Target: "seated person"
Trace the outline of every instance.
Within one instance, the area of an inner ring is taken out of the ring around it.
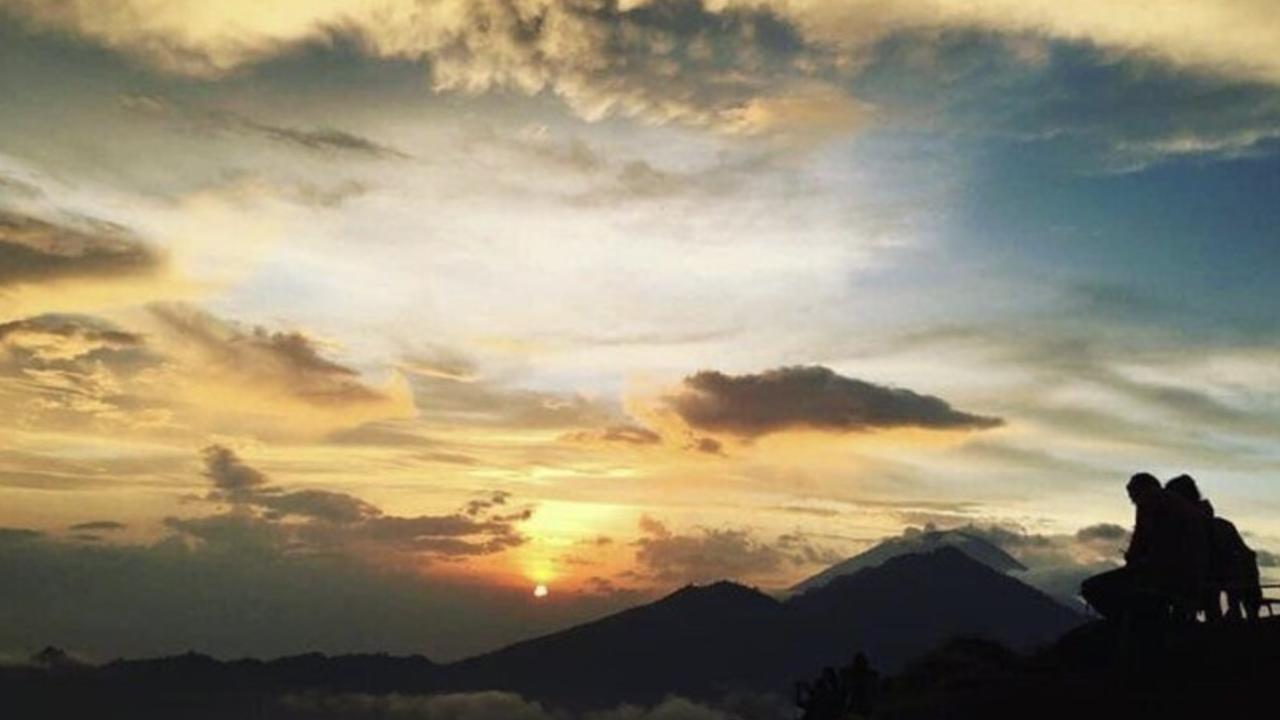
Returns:
[[[1166,485],[1166,490],[1173,492],[1193,503],[1200,509],[1208,526],[1211,554],[1209,581],[1209,603],[1205,608],[1210,619],[1221,617],[1221,593],[1227,593],[1227,619],[1257,619],[1261,602],[1260,577],[1255,553],[1246,544],[1234,524],[1224,518],[1217,517],[1211,502],[1202,498],[1194,479],[1184,474],[1170,480]]]
[[[1081,593],[1087,603],[1105,618],[1115,620],[1127,615],[1152,620],[1166,619],[1172,608],[1178,616],[1186,617],[1203,603],[1203,590],[1208,575],[1209,547],[1208,531],[1202,513],[1186,499],[1164,489],[1156,478],[1148,473],[1138,473],[1131,478],[1127,486],[1128,493],[1135,506],[1135,525],[1123,567],[1091,577],[1082,584]]]

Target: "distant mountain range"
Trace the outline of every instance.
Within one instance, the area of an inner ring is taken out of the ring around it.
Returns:
[[[837,577],[853,574],[864,569],[880,565],[890,559],[904,555],[926,553],[944,547],[955,548],[974,560],[1002,573],[1025,571],[1026,567],[995,544],[977,535],[961,530],[930,530],[912,534],[886,539],[868,550],[830,567],[790,588],[789,594],[799,594],[827,584]]]
[[[1046,595],[974,559],[958,548],[942,542],[931,552],[902,554],[779,602],[759,591],[729,582],[687,587],[651,604],[444,667],[444,686],[454,689],[506,688],[529,696],[564,702],[581,699],[584,691],[603,699],[652,700],[669,693],[705,698],[732,688],[787,691],[794,679],[814,676],[824,666],[846,663],[855,651],[864,651],[878,668],[891,671],[956,636],[980,636],[1020,650],[1052,640],[1081,622],[1081,616]]]
[[[940,543],[932,551],[897,555],[782,600],[729,581],[685,587],[655,602],[456,663],[440,665],[421,657],[307,655],[267,662],[253,661],[220,662],[197,654],[143,661],[119,661],[98,668],[64,667],[58,672],[97,678],[94,682],[126,697],[130,686],[153,695],[160,687],[180,698],[185,691],[204,693],[295,692],[302,690],[421,693],[501,689],[564,707],[602,707],[624,702],[653,702],[671,694],[694,698],[716,698],[734,689],[789,694],[795,680],[812,678],[825,666],[844,664],[856,651],[864,651],[879,670],[893,672],[957,635],[982,637],[1019,650],[1046,643],[1081,623],[1084,618],[1046,595],[977,560],[951,543]],[[5,681],[0,688],[28,692],[40,686],[29,678],[18,683]]]

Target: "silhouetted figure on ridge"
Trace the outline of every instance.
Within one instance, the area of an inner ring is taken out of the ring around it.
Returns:
[[[849,664],[838,671],[830,667],[825,667],[818,679],[811,683],[797,683],[795,705],[802,710],[802,720],[849,720],[870,716],[880,685],[880,674],[872,669],[865,655],[859,651]]]
[[[1256,555],[1246,544],[1234,524],[1224,518],[1217,517],[1211,503],[1202,497],[1195,481],[1191,476],[1184,474],[1167,481],[1166,490],[1177,494],[1195,505],[1203,515],[1210,541],[1210,568],[1205,603],[1206,619],[1215,620],[1222,617],[1221,596],[1225,591],[1227,598],[1226,618],[1235,620],[1246,618],[1252,620],[1258,617],[1262,597]]]
[[[1135,507],[1135,524],[1123,567],[1088,578],[1081,586],[1081,593],[1087,603],[1107,619],[1116,620],[1124,618],[1143,621],[1158,621],[1169,618],[1171,610],[1175,618],[1189,618],[1203,603],[1204,588],[1208,577],[1210,557],[1208,529],[1201,511],[1186,499],[1163,488],[1158,480],[1150,473],[1137,473],[1128,482],[1127,491]]]

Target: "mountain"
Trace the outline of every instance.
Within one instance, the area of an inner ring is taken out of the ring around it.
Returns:
[[[655,701],[670,693],[701,698],[730,687],[773,687],[790,679],[776,675],[786,667],[778,661],[788,643],[786,606],[757,590],[724,581],[705,586],[689,586],[655,602],[447,666],[443,683],[452,690],[502,689],[566,704],[580,704]]]
[[[0,672],[0,695],[42,710],[25,716],[75,717],[105,704],[132,718],[256,716],[229,709],[259,708],[295,694],[386,693],[412,694],[490,690],[510,691],[555,707],[578,709],[612,707],[624,702],[650,704],[670,695],[713,701],[735,690],[776,693],[789,698],[795,680],[815,678],[825,666],[843,666],[855,652],[864,651],[876,668],[893,673],[956,636],[976,636],[1020,649],[1045,643],[1080,623],[1081,617],[1044,594],[977,561],[955,547],[945,545],[926,553],[900,555],[797,595],[784,602],[730,581],[684,588],[652,603],[455,663],[440,665],[422,657],[396,658],[383,655],[326,656],[313,654],[266,662],[251,660],[224,662],[196,654],[142,661],[118,661],[99,667],[63,663],[55,650],[41,655],[50,662]]]
[[[596,700],[644,702],[673,693],[692,697],[711,698],[730,689],[787,692],[793,679],[815,676],[824,666],[846,663],[855,651],[864,651],[876,666],[891,672],[956,636],[977,636],[1022,649],[1049,641],[1082,622],[1081,616],[1039,591],[977,561],[956,547],[942,544],[930,553],[899,555],[780,602],[750,588],[727,582],[701,587],[689,586],[659,601],[563,631],[501,649],[445,668],[445,687],[459,690],[502,689],[557,702]]]
[[[787,603],[793,633],[806,641],[810,658],[822,665],[845,663],[853,649],[864,651],[877,667],[891,672],[956,636],[973,636],[995,641],[1016,649],[1026,649],[1052,640],[1084,621],[1082,616],[1045,594],[978,561],[957,547],[944,545],[929,553],[901,555],[849,575],[835,577],[827,584],[792,597]]]
[[[960,530],[930,530],[919,533],[887,539],[864,552],[830,567],[790,588],[789,594],[802,593],[827,584],[834,578],[855,573],[867,568],[878,566],[888,560],[903,555],[925,553],[944,547],[953,547],[976,561],[1003,573],[1027,570],[1023,565],[995,544],[977,535]]]

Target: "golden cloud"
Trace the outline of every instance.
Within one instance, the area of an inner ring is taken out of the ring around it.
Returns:
[[[698,9],[663,13],[664,0],[631,0],[617,4],[569,0],[277,0],[268,6],[248,0],[123,0],[106,4],[92,0],[0,0],[0,6],[37,28],[72,32],[102,46],[136,56],[164,71],[195,75],[218,75],[279,55],[301,44],[325,40],[339,32],[353,35],[375,57],[426,59],[437,90],[472,93],[498,89],[555,93],[586,119],[623,115],[756,132],[795,122],[842,128],[859,116],[855,102],[832,97],[790,97],[780,89],[799,80],[839,76],[843,69],[856,68],[876,42],[896,32],[969,29],[1076,42],[1240,79],[1280,83],[1280,29],[1272,0],[1081,0],[1069,3],[1041,0],[705,0]],[[798,42],[777,41],[779,27],[800,38]]]

